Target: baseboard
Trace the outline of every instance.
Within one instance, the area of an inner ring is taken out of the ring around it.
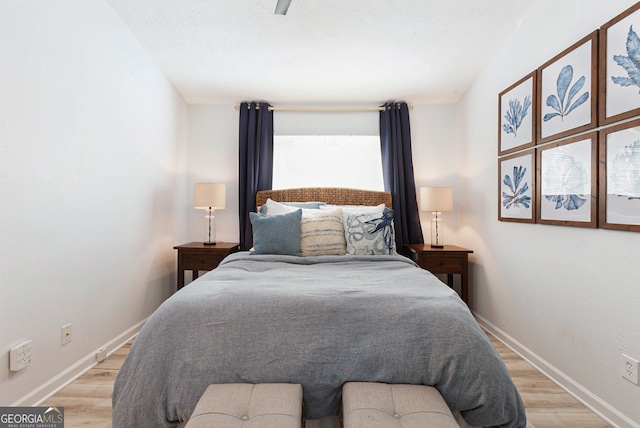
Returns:
[[[529,349],[484,318],[476,313],[473,313],[479,324],[544,375],[611,425],[615,427],[638,427],[637,423],[630,419],[577,382],[537,355]]]
[[[9,406],[38,406],[86,372],[97,365],[96,356],[96,350],[84,357],[71,366],[30,392],[13,403]],[[105,344],[104,348],[107,348],[107,355],[110,355],[129,341],[134,338],[148,319],[145,319],[132,327]]]

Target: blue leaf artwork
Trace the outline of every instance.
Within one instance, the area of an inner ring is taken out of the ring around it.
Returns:
[[[502,204],[507,209],[514,208],[519,208],[521,204],[524,208],[529,208],[531,203],[531,197],[526,194],[529,189],[528,183],[523,180],[527,168],[521,165],[513,167],[513,179],[506,173],[503,179],[503,184],[508,187],[510,191],[509,193],[504,191],[502,193],[503,200]]]
[[[617,192],[615,196],[627,198],[629,200],[640,200],[640,140],[636,140],[631,144],[624,147],[624,149],[613,158],[612,163],[613,168],[610,176],[611,186],[613,190]]]
[[[522,124],[523,119],[527,116],[529,107],[531,106],[531,99],[530,95],[526,95],[522,104],[519,99],[509,99],[509,110],[504,116],[507,123],[503,124],[503,129],[507,134],[512,133],[516,138],[517,134],[517,131]]]
[[[585,203],[587,199],[580,196],[576,194],[571,194],[569,195],[545,195],[546,199],[550,201],[555,202],[555,209],[557,210],[563,207],[567,210],[571,211],[579,209]]]
[[[619,66],[623,67],[627,73],[628,77],[620,77],[612,76],[612,81],[616,84],[626,87],[631,86],[636,86],[640,88],[640,39],[634,31],[632,26],[630,26],[626,43],[626,49],[628,56],[618,55],[614,55],[613,58]]]
[[[585,92],[572,103],[573,99],[582,89],[586,80],[585,76],[581,76],[569,89],[569,86],[573,79],[573,66],[567,65],[562,68],[557,79],[557,96],[552,94],[547,97],[546,104],[557,112],[553,113],[548,113],[542,118],[546,122],[556,117],[560,117],[562,120],[574,110],[585,102],[589,97],[589,91]]]

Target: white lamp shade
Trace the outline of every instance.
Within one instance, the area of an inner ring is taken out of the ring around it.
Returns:
[[[210,183],[196,183],[194,186],[194,208],[199,209],[224,209],[226,206],[226,188],[224,184]]]
[[[420,211],[440,212],[451,211],[453,210],[453,189],[449,187],[420,187]]]

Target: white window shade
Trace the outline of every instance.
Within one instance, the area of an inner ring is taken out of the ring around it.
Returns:
[[[279,189],[303,187],[346,187],[373,190],[384,190],[381,159],[380,140],[378,135],[274,135],[273,189]]]

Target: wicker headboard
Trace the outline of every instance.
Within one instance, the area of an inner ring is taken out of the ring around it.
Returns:
[[[256,204],[258,207],[266,203],[268,198],[280,202],[324,202],[329,204],[342,205],[374,205],[385,204],[388,208],[392,208],[392,197],[390,192],[364,190],[362,189],[340,188],[301,188],[274,190],[268,190],[258,191],[256,197]]]

